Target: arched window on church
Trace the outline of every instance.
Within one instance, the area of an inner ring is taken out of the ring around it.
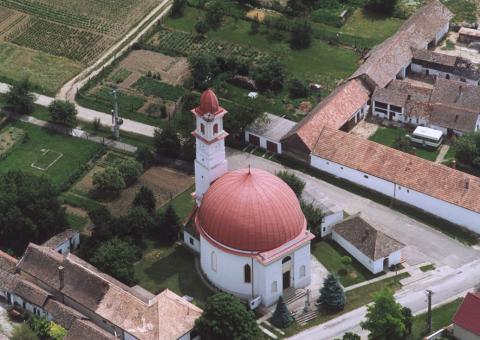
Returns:
[[[205,134],[205,125],[204,124],[200,124],[201,133],[204,134]]]
[[[278,286],[277,281],[273,281],[272,284],[271,291],[272,293],[276,293],[278,290]]]
[[[304,265],[303,264],[300,268],[300,277],[305,277],[306,273],[306,266]]]
[[[212,250],[211,257],[211,267],[212,271],[216,272],[217,270],[217,260],[216,253],[213,251]]]
[[[218,124],[214,124],[213,129],[213,133],[216,134],[218,133]]]
[[[286,257],[282,260],[282,264],[284,264],[290,261],[291,261],[292,258],[290,257],[292,256],[288,256]]]
[[[251,283],[251,268],[249,264],[246,264],[244,267],[244,279],[245,283]]]

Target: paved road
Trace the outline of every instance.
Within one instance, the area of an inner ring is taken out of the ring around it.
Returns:
[[[373,222],[376,226],[387,234],[407,245],[402,254],[406,261],[411,265],[429,261],[435,263],[437,267],[446,266],[456,268],[480,258],[480,252],[452,239],[444,234],[385,206],[359,196],[301,172],[295,171],[296,174],[306,182],[305,193],[307,197],[317,197],[323,194],[339,205],[350,215],[360,212],[369,220]],[[282,165],[250,154],[231,149],[227,150],[230,169],[236,169],[249,165],[267,170],[273,173],[285,168]]]
[[[112,118],[110,114],[102,113],[104,112],[97,111],[82,107],[76,104],[78,112],[77,119],[88,122],[93,122],[96,118],[100,119],[101,124],[105,126],[111,126],[112,122]],[[119,130],[146,136],[149,137],[154,137],[154,132],[156,128],[152,126],[127,119],[123,119],[123,124]],[[35,102],[36,104],[47,107],[55,99],[44,95],[35,94],[36,98],[37,98]],[[4,83],[0,83],[0,93],[7,93],[9,90],[9,85]]]
[[[480,281],[480,259],[471,263],[465,265],[456,270],[445,273],[440,273],[428,279],[417,282],[406,286],[395,295],[396,300],[404,306],[410,307],[415,314],[424,313],[427,305],[425,289],[430,289],[433,291],[432,304],[435,305],[466,294],[466,291],[471,291]],[[300,340],[314,339],[316,340],[340,338],[346,332],[354,332],[364,337],[367,333],[361,329],[359,325],[362,320],[364,320],[366,312],[366,307],[361,307],[323,324],[309,329],[289,339]]]

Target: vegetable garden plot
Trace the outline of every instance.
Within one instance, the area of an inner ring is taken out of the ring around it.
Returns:
[[[41,154],[37,160],[33,163],[30,165],[34,168],[42,171],[46,171],[47,170],[57,162],[64,155],[61,153],[53,150],[47,149],[41,149]]]

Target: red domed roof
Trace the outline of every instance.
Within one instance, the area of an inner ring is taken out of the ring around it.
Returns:
[[[200,105],[195,110],[196,113],[200,115],[211,114],[215,115],[225,110],[219,106],[219,102],[217,97],[213,91],[209,89],[206,89],[201,96],[200,101]]]
[[[297,197],[290,187],[278,177],[260,169],[242,169],[227,173],[214,182],[203,197],[197,217],[197,226],[211,238],[221,244],[238,250],[263,252],[274,249],[297,237],[306,227],[306,222]]]

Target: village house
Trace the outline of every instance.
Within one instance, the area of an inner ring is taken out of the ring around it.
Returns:
[[[401,251],[405,245],[383,233],[363,219],[358,213],[342,221],[332,226],[332,239],[336,242],[371,272],[377,274],[383,271],[387,271],[390,267],[401,263],[402,258]]]
[[[463,43],[468,44],[476,42],[480,42],[480,30],[465,27],[461,27],[458,33],[459,33],[458,41]]]
[[[391,198],[418,208],[480,234],[480,178],[468,174],[368,140],[342,131],[324,128],[313,151],[311,159],[311,166],[323,171],[383,194]]]
[[[442,131],[444,135],[463,135],[464,133],[476,131],[480,128],[480,87],[442,78],[437,78],[433,86],[426,85],[414,84],[407,81],[399,80],[392,81],[387,88],[377,88],[372,97],[372,116],[390,120],[417,126],[425,126]]]
[[[68,330],[67,340],[86,339],[122,339],[126,340],[143,339],[147,340],[176,339],[188,340],[197,337],[193,331],[195,320],[202,314],[202,310],[167,289],[156,296],[138,286],[130,287],[99,271],[94,267],[72,254],[62,254],[48,247],[29,244],[22,258],[18,260],[0,251],[0,294],[9,304],[18,306],[37,316],[52,320]]]
[[[462,303],[454,316],[453,321],[453,334],[456,339],[465,340],[480,340],[480,293],[471,293],[469,292]]]

